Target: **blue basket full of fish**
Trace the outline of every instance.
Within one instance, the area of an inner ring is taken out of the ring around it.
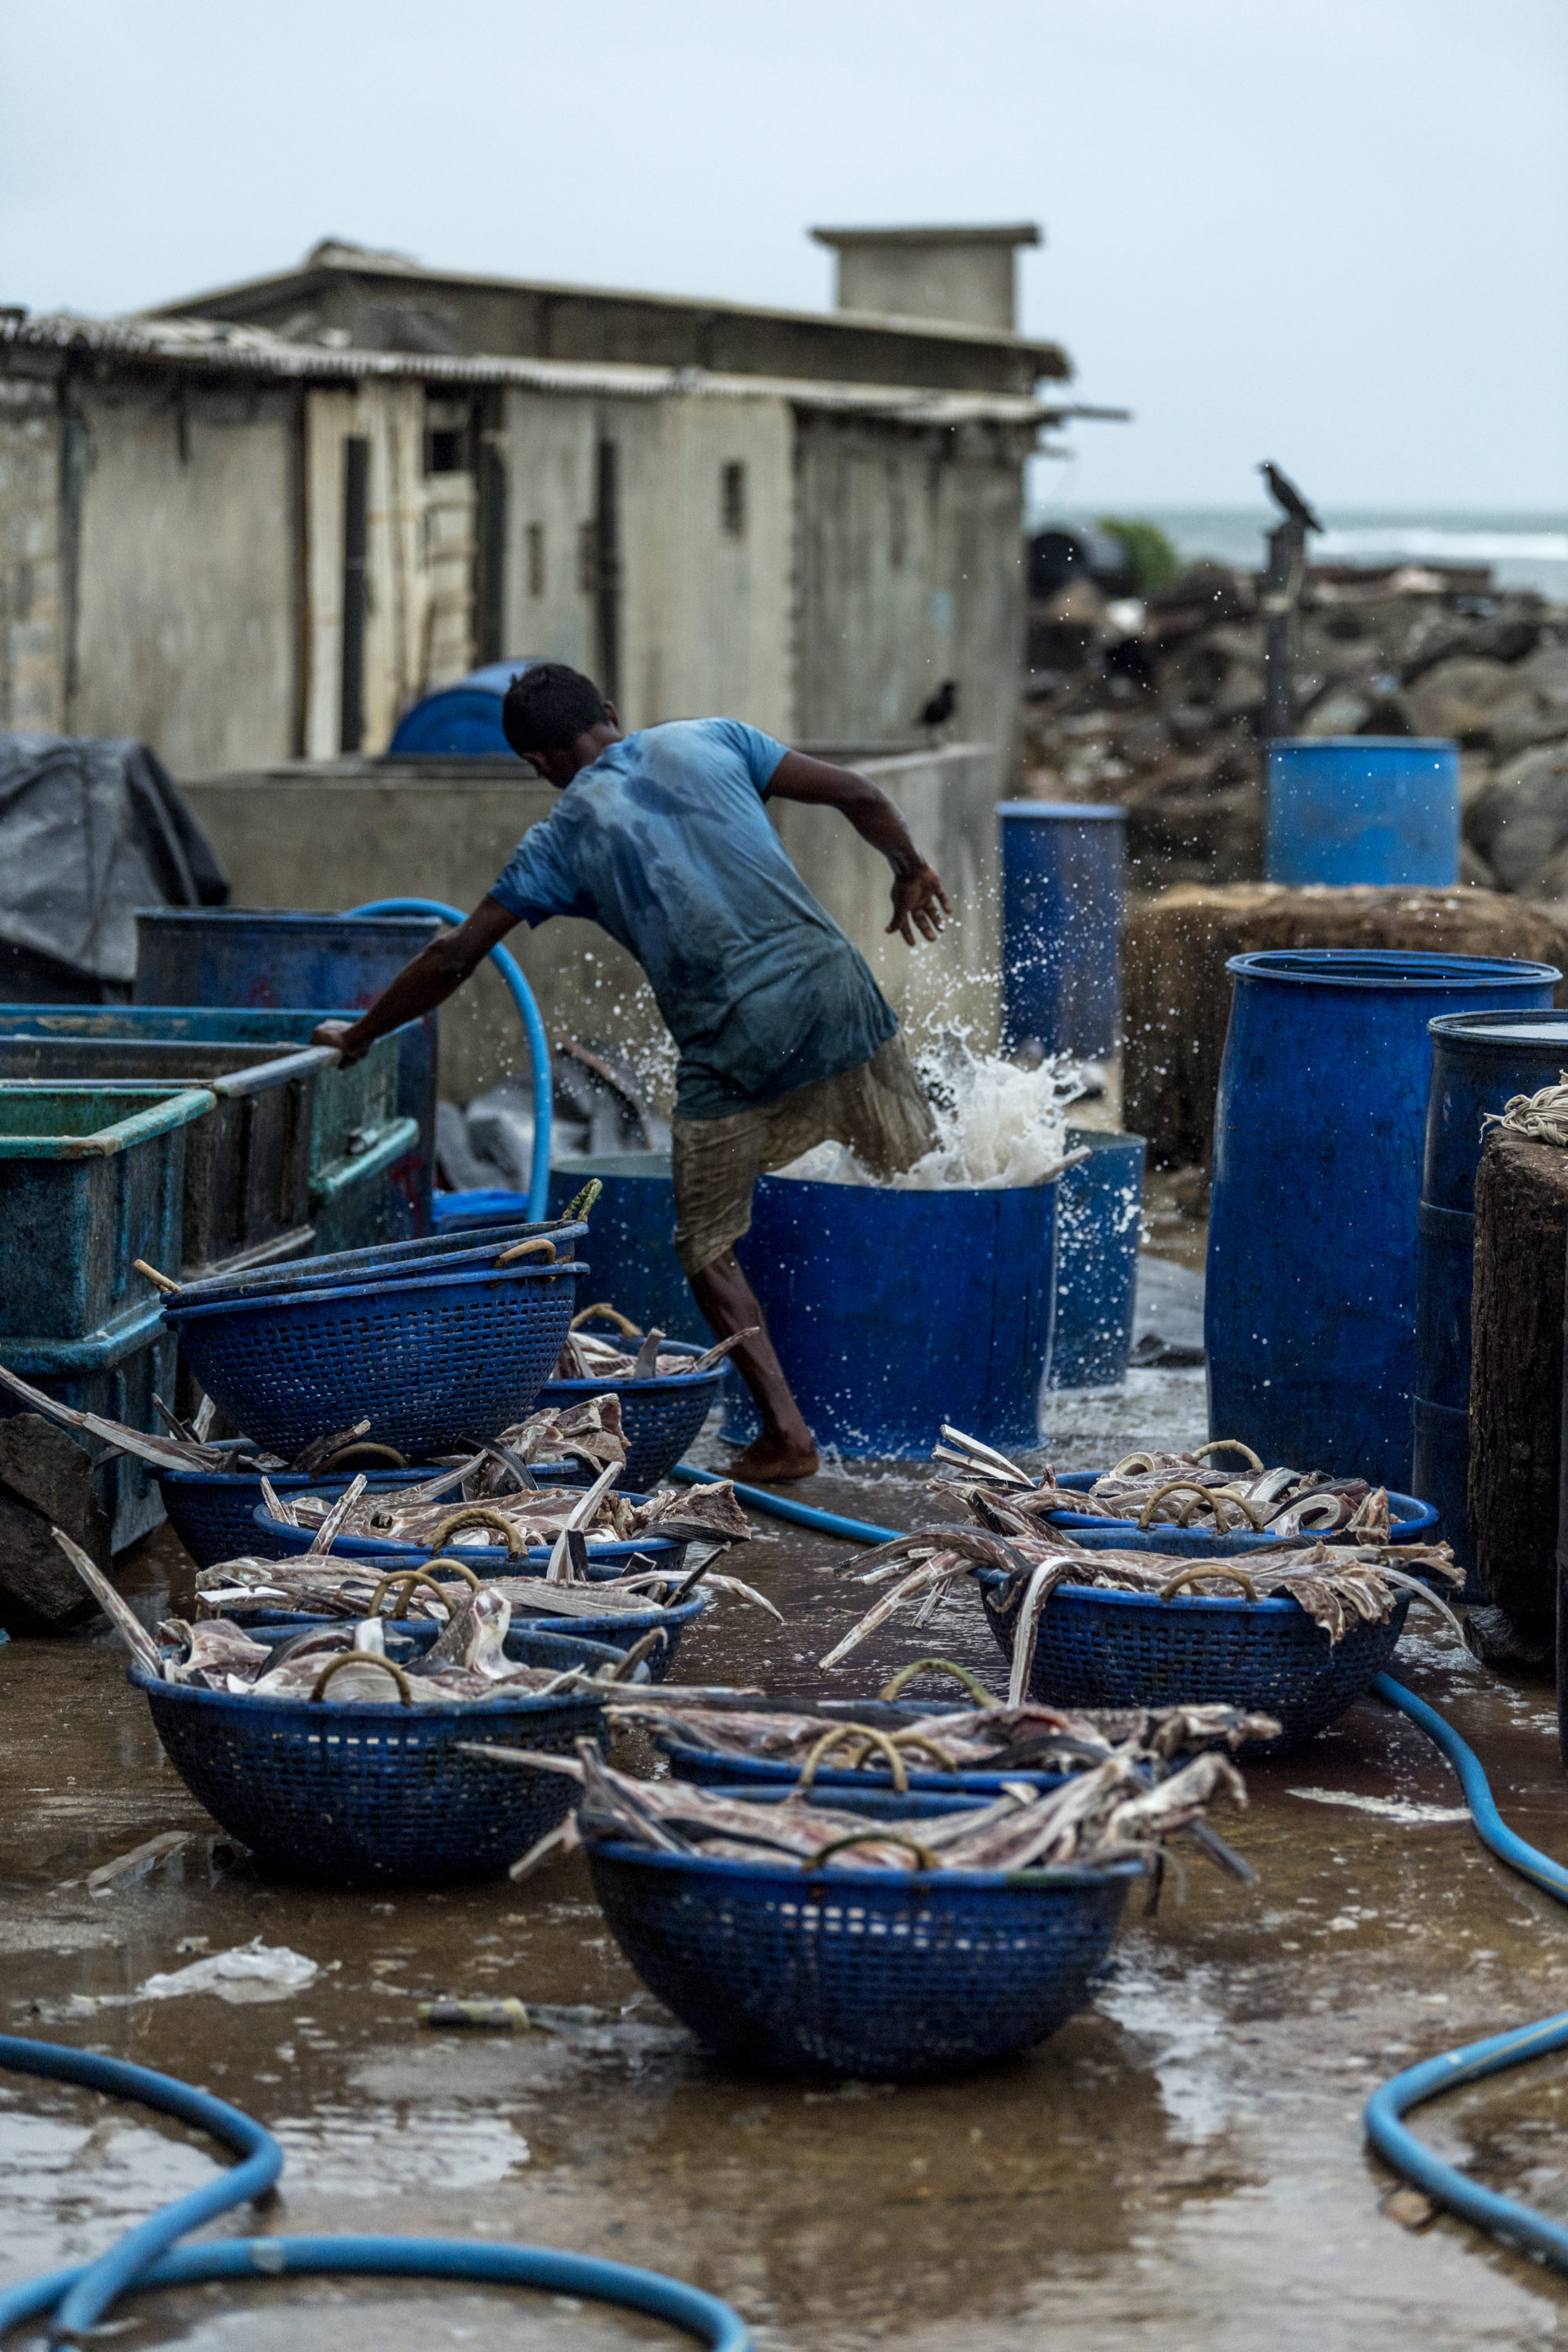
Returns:
[[[467,1436],[486,1437],[522,1419],[559,1356],[574,1312],[576,1277],[587,1270],[544,1234],[497,1250],[408,1262],[358,1282],[229,1286],[222,1297],[203,1297],[201,1286],[183,1286],[165,1297],[163,1320],[175,1331],[192,1372],[220,1410],[257,1443],[289,1460],[322,1430],[369,1417],[377,1441],[407,1454],[458,1446]],[[559,1236],[568,1250],[580,1226]]]
[[[468,1564],[449,1554],[412,1568],[401,1557],[382,1554],[352,1562],[240,1559],[202,1570],[195,1580],[198,1617],[223,1616],[249,1631],[267,1624],[300,1628],[326,1622],[380,1618],[422,1647],[436,1639],[472,1591],[489,1590],[506,1598],[511,1612],[511,1641],[526,1632],[574,1636],[635,1654],[653,1682],[668,1679],[683,1636],[704,1612],[710,1596],[696,1577],[634,1574],[625,1580],[552,1581],[538,1574],[481,1580]]]
[[[1329,1542],[1429,1543],[1438,1536],[1438,1513],[1431,1504],[1379,1487],[1368,1480],[1266,1465],[1237,1441],[1216,1441],[1186,1454],[1139,1452],[1126,1456],[1109,1470],[1046,1475],[1037,1484],[1016,1473],[1028,1488],[1027,1515],[1068,1528],[1113,1527],[1157,1540],[1163,1549],[1204,1557],[1267,1547],[1284,1536],[1311,1535]],[[1246,1456],[1246,1468],[1221,1467],[1214,1457],[1227,1454]],[[938,1456],[955,1458],[945,1446]]]
[[[1016,1784],[1054,1789],[1073,1773],[1097,1769],[1130,1742],[1164,1763],[1208,1749],[1237,1749],[1248,1738],[1271,1736],[1275,1724],[1225,1706],[1072,1713],[1029,1700],[1016,1707],[1003,1705],[965,1668],[948,1661],[923,1660],[903,1669],[878,1699],[791,1701],[721,1695],[651,1695],[631,1712],[668,1761],[673,1777],[708,1786],[782,1790],[996,1795]],[[904,1701],[886,1695],[934,1668],[970,1685],[972,1703]]]
[[[637,1781],[607,1768],[587,1744],[552,1767],[580,1783],[579,1809],[512,1873],[517,1877],[549,1854],[585,1846],[595,1894],[620,1949],[646,1984],[708,2048],[736,2066],[776,2074],[910,2082],[947,2075],[1033,2047],[1088,2002],[1102,1979],[1131,1883],[1158,1867],[1160,1840],[1200,1824],[1206,1800],[1241,1790],[1229,1759],[1205,1753],[1158,1782],[1129,1755],[1105,1763],[1097,1781],[980,1795],[710,1787],[677,1780]]]
[[[575,1318],[554,1373],[540,1391],[539,1403],[563,1407],[607,1391],[618,1398],[621,1427],[626,1447],[626,1478],[629,1486],[650,1489],[665,1477],[700,1433],[710,1410],[721,1401],[724,1378],[723,1360],[734,1343],[728,1339],[705,1350],[693,1343],[668,1339],[658,1330],[645,1334],[612,1307],[602,1304],[584,1309]],[[611,1321],[627,1344],[619,1346],[585,1328],[594,1321]]]
[[[498,1767],[464,1751],[477,1735],[545,1756],[597,1732],[613,1678],[637,1670],[623,1653],[579,1637],[512,1631],[503,1595],[478,1593],[427,1648],[388,1633],[382,1621],[247,1631],[227,1620],[172,1621],[150,1635],[111,1586],[74,1546],[67,1549],[131,1653],[130,1680],[144,1693],[163,1750],[200,1804],[269,1870],[340,1886],[431,1886],[502,1873],[564,1815],[571,1796],[555,1772]]]
[[[1433,1586],[1460,1583],[1447,1545],[1389,1542],[1381,1489],[1340,1528],[1245,1529],[1249,1549],[1237,1551],[1234,1531],[1179,1548],[1179,1530],[1113,1521],[1068,1530],[1054,1523],[1058,1486],[1032,1481],[1002,1456],[947,1428],[937,1458],[963,1472],[942,1478],[937,1490],[962,1502],[972,1523],[924,1528],[874,1548],[854,1564],[860,1581],[887,1591],[821,1662],[835,1666],[900,1608],[917,1605],[924,1618],[973,1581],[998,1643],[1010,1664],[1008,1702],[1092,1709],[1224,1705],[1276,1719],[1276,1731],[1247,1741],[1250,1754],[1295,1747],[1331,1722],[1370,1686],[1394,1654],[1412,1600],[1419,1596],[1452,1617]]]

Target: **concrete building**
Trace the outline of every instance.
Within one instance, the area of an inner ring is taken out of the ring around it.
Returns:
[[[1063,352],[1015,331],[1013,249],[1037,234],[1027,227],[820,234],[839,254],[841,309],[819,313],[460,275],[333,243],[297,268],[114,322],[0,312],[0,726],[144,738],[182,778],[382,751],[406,707],[480,662],[534,654],[567,659],[595,674],[632,725],[723,709],[795,740],[897,744],[942,680],[956,679],[964,736],[1005,747],[1012,736],[1023,635],[1022,467],[1043,431],[1077,412],[1037,392],[1070,374]]]

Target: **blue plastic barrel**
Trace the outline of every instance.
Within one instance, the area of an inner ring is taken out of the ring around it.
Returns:
[[[479,668],[455,683],[428,694],[406,712],[396,727],[386,754],[386,758],[495,757],[515,760],[501,728],[501,707],[508,686],[539,656],[494,663]]]
[[[756,1186],[752,1229],[736,1253],[763,1307],[783,1368],[818,1445],[854,1458],[928,1456],[943,1420],[1002,1448],[1030,1448],[1038,1443],[1038,1397],[1050,1366],[1058,1186],[922,1191],[830,1183],[765,1174]],[[757,1425],[738,1382],[731,1381],[725,1435],[747,1436]]]
[[[1227,963],[1235,983],[1216,1105],[1205,1319],[1211,1433],[1245,1441],[1268,1463],[1368,1478],[1416,1494],[1411,1472],[1411,1401],[1414,1391],[1418,1197],[1432,1045],[1426,1024],[1449,1012],[1549,1007],[1558,971],[1544,964],[1425,953],[1296,949],[1240,955]]]
[[[1113,1055],[1119,1041],[1121,1013],[1120,971],[1126,814],[1121,806],[1015,801],[999,804],[1003,897],[1003,1048],[1006,1053],[1035,1045],[1046,1055],[1097,1059]]]
[[[1430,1024],[1433,1057],[1425,1134],[1420,1205],[1412,1473],[1416,1491],[1437,1504],[1458,1564],[1472,1571],[1475,1564],[1467,1507],[1468,1457],[1475,1178],[1484,1140],[1483,1116],[1501,1112],[1510,1097],[1554,1084],[1568,1063],[1568,1011],[1516,1010],[1444,1016]]]
[[[1088,1147],[1089,1159],[1065,1171],[1058,1181],[1055,1322],[1048,1378],[1050,1390],[1117,1386],[1125,1376],[1132,1339],[1146,1143],[1141,1136],[1068,1126],[1066,1138],[1070,1150]]]
[[[1267,799],[1267,877],[1272,882],[1294,886],[1404,885],[1451,887],[1458,882],[1460,816],[1458,746],[1443,739],[1347,737],[1277,740],[1269,744]]]
[[[366,1008],[409,960],[439,933],[442,924],[431,917],[359,917],[302,910],[159,908],[137,913],[139,957],[132,1000],[137,1005],[224,1006],[266,1009],[312,1008],[321,1013]],[[437,1043],[437,1015],[431,1013],[400,1032],[398,1113],[418,1123],[420,1144],[393,1166],[388,1178],[401,1209],[392,1238],[413,1237],[430,1232],[434,1171]]]

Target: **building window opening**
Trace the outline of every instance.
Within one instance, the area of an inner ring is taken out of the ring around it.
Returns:
[[[468,472],[472,467],[472,423],[467,401],[427,400],[426,411],[425,441],[425,472],[429,476]]]
[[[527,592],[531,598],[542,598],[546,593],[545,534],[543,525],[536,522],[527,525],[525,535],[525,549]]]
[[[727,536],[741,538],[744,536],[746,524],[746,467],[742,461],[730,461],[721,470],[721,519],[722,530]]]

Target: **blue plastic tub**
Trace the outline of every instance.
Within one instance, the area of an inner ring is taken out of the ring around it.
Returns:
[[[1267,793],[1267,875],[1268,881],[1291,886],[1401,885],[1453,887],[1458,882],[1460,814],[1458,746],[1443,739],[1361,737],[1287,739],[1269,742]]]
[[[467,1437],[487,1439],[524,1418],[558,1357],[574,1312],[576,1262],[542,1265],[531,1260],[516,1266],[380,1279],[374,1283],[191,1306],[173,1298],[163,1308],[196,1379],[231,1422],[268,1450],[290,1460],[316,1435],[369,1416],[375,1439],[409,1456],[457,1448]]]
[[[604,1189],[592,1212],[594,1303],[608,1302],[646,1331],[655,1328],[704,1347],[712,1343],[671,1244],[675,1221],[670,1157],[667,1151],[589,1155],[552,1168],[548,1198],[552,1214],[561,1214],[589,1178],[598,1178]],[[434,1210],[438,1231],[484,1230],[526,1213],[526,1194],[496,1189],[437,1195]]]
[[[479,1741],[570,1755],[576,1740],[600,1731],[604,1705],[590,1694],[500,1698],[470,1706],[404,1706],[400,1700],[333,1706],[304,1699],[242,1698],[163,1682],[133,1665],[128,1678],[145,1693],[163,1748],[198,1802],[268,1871],[342,1887],[431,1886],[500,1874],[567,1814],[574,1791],[570,1778],[464,1756],[459,1744]],[[619,1654],[606,1645],[555,1634],[521,1634],[515,1654],[522,1662],[560,1669],[615,1665]],[[255,1638],[279,1642],[297,1627],[259,1630]]]
[[[261,1473],[224,1471],[155,1472],[168,1519],[198,1570],[244,1556],[278,1556],[258,1554],[255,1513],[261,1504]],[[371,1492],[422,1484],[435,1474],[428,1467],[379,1472],[369,1476]],[[267,1475],[275,1492],[284,1499],[322,1485],[303,1473],[279,1470]],[[228,1451],[249,1450],[247,1440],[232,1440]]]
[[[688,1547],[686,1539],[650,1536],[633,1541],[597,1544],[589,1558],[588,1573],[592,1580],[603,1580],[626,1572],[633,1557],[640,1557],[649,1568],[679,1574]],[[385,1569],[426,1566],[437,1554],[427,1548],[393,1541],[385,1538],[339,1535],[331,1545],[332,1557],[347,1560],[374,1562]],[[550,1557],[550,1546],[532,1547],[516,1557],[499,1546],[463,1546],[458,1557],[479,1576],[542,1574]],[[308,1553],[314,1531],[274,1519],[261,1505],[252,1516],[262,1540],[256,1548],[258,1557],[279,1559]],[[628,1492],[626,1498],[635,1503],[646,1498]]]
[[[1183,1529],[1161,1523],[1142,1530],[1136,1523],[1093,1513],[1059,1510],[1049,1514],[1050,1523],[1078,1535],[1091,1533],[1097,1538],[1115,1538],[1131,1549],[1148,1549],[1186,1557],[1224,1556],[1275,1545],[1279,1539],[1246,1528],[1216,1535],[1211,1521]],[[1391,1542],[1397,1544],[1436,1542],[1442,1529],[1436,1507],[1412,1496],[1389,1492]],[[1057,1484],[1064,1488],[1088,1492],[1104,1471],[1059,1474]]]
[[[1278,1739],[1244,1743],[1243,1755],[1275,1754],[1297,1747],[1324,1728],[1366,1691],[1394,1655],[1413,1595],[1400,1595],[1386,1623],[1357,1622],[1334,1646],[1300,1603],[1286,1596],[1258,1601],[1180,1594],[1172,1600],[1110,1589],[1063,1584],[1042,1608],[1028,1696],[1052,1706],[1090,1708],[1220,1704],[1272,1716],[1283,1725]],[[1015,1586],[1001,1570],[977,1570],[984,1612],[1004,1654],[1010,1662],[1019,1602],[1005,1614],[997,1604]]]
[[[710,1787],[722,1786],[749,1796],[791,1789],[798,1784],[801,1768],[794,1761],[737,1757],[720,1751],[681,1746],[656,1737],[656,1743],[668,1755],[671,1778]],[[1043,1790],[1060,1786],[1068,1775],[1025,1769],[998,1773],[970,1769],[950,1771],[910,1766],[905,1774],[910,1792],[928,1795],[963,1794],[989,1801],[1007,1786],[1021,1783]],[[812,1784],[827,1800],[851,1803],[858,1794],[894,1794],[891,1774],[886,1770],[829,1769],[818,1769]],[[916,1720],[930,1711],[911,1706],[909,1719]]]
[[[1127,811],[1119,805],[1011,801],[998,804],[1002,873],[1003,1050],[1037,1046],[1046,1055],[1102,1060],[1115,1052],[1121,1036],[1121,945]]]
[[[1108,1955],[1138,1863],[1016,1874],[802,1868],[665,1853],[617,1842],[588,1846],[593,1885],[619,1948],[644,1982],[710,2051],[747,2071],[911,2083],[966,2071],[1037,2044],[1089,2001],[1104,1979]],[[856,1808],[919,1836],[919,1822],[983,1801],[921,1794],[902,1799],[868,1790]],[[843,1804],[843,1791],[831,1790],[824,1801]]]
[[[771,1335],[800,1409],[821,1447],[837,1447],[845,1457],[927,1457],[941,1422],[951,1421],[1004,1449],[1037,1444],[1039,1394],[1051,1361],[1057,1183],[1016,1188],[922,1191],[847,1185],[766,1174],[757,1182],[751,1231],[736,1253],[766,1313]],[[756,1428],[754,1410],[737,1379],[726,1383],[726,1439],[749,1437]]]
[[[397,1108],[402,1031],[374,1043],[359,1064],[318,1070],[310,1114],[309,1213],[317,1249],[333,1250],[373,1244],[412,1228],[405,1202],[415,1182],[417,1133]],[[37,1040],[73,1051],[121,1045],[149,1055],[172,1055],[184,1049],[237,1048],[250,1054],[268,1046],[282,1054],[304,1050],[323,1012],[308,1007],[284,1012],[236,1007],[140,1004],[88,1008],[13,1003],[0,1006],[0,1040]],[[354,1012],[332,1005],[324,1011],[352,1020]],[[247,1166],[247,1185],[261,1174]]]
[[[161,908],[138,913],[138,963],[132,999],[137,1005],[223,1007],[267,1010],[313,1008],[317,1018],[365,1010],[409,960],[439,933],[442,924],[429,916],[363,917],[311,911],[244,908]],[[393,1237],[429,1233],[435,1160],[435,1116],[437,1040],[437,1015],[431,1013],[396,1032],[398,1116],[414,1120],[419,1134],[386,1171],[401,1215]],[[333,1235],[333,1246],[350,1246],[379,1237],[374,1230]]]
[[[1068,1150],[1089,1149],[1089,1160],[1067,1170],[1058,1181],[1055,1318],[1047,1384],[1051,1391],[1116,1386],[1124,1379],[1133,1339],[1140,1231],[1146,1144],[1142,1136],[1070,1126],[1065,1130]]]
[[[1281,950],[1232,958],[1235,988],[1216,1104],[1205,1318],[1211,1431],[1243,1440],[1265,1460],[1365,1477],[1409,1493],[1421,1150],[1431,1064],[1428,1021],[1451,1012],[1549,1006],[1557,970],[1542,964],[1396,951]]]
[[[1429,1024],[1434,1057],[1425,1129],[1420,1205],[1413,1431],[1415,1479],[1441,1504],[1445,1533],[1458,1563],[1473,1573],[1475,1559],[1468,1507],[1475,1179],[1484,1141],[1483,1116],[1501,1112],[1510,1097],[1555,1084],[1568,1062],[1568,1011],[1507,1010],[1440,1018]]]

